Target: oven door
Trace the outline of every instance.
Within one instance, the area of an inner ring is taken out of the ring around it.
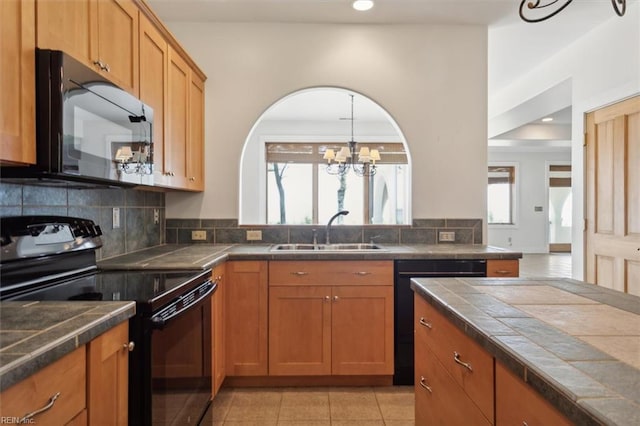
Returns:
[[[176,306],[165,307],[162,311],[154,314],[151,319],[151,416],[153,425],[183,425],[198,424],[207,409],[211,399],[211,355],[212,351],[211,332],[211,296],[217,285],[209,281],[190,293],[181,297]]]

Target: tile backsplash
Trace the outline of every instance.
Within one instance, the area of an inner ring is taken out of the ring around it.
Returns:
[[[166,219],[166,242],[183,244],[192,243],[224,244],[255,243],[259,244],[294,243],[312,243],[315,229],[318,243],[325,242],[325,225],[284,226],[280,225],[238,225],[237,219]],[[359,226],[333,225],[331,232],[331,243],[347,243],[374,242],[382,244],[482,244],[482,219],[415,219],[412,225],[373,225]],[[246,236],[248,230],[260,230],[263,238],[259,241],[248,241]],[[446,242],[438,241],[440,231],[453,232],[454,241]],[[192,240],[192,231],[205,231],[205,240]]]
[[[55,215],[72,216],[90,219],[100,226],[103,232],[103,246],[97,253],[98,258],[102,259],[135,251],[164,243],[165,229],[165,193],[120,188],[78,189],[25,185],[0,182],[0,216],[31,215]],[[113,229],[113,207],[120,208],[120,228]],[[157,224],[154,216],[158,213]]]

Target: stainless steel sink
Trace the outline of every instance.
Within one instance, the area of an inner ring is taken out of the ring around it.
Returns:
[[[278,244],[273,246],[270,250],[273,251],[306,251],[308,252],[319,251],[325,252],[338,251],[342,252],[347,251],[363,252],[361,251],[385,251],[379,245],[370,243],[346,243],[344,244]]]

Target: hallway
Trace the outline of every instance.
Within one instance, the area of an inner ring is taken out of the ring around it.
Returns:
[[[556,277],[571,278],[571,253],[552,253],[550,254],[523,254],[523,258],[520,261],[520,277]]]

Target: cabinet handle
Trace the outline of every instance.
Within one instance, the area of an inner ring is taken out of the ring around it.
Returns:
[[[222,280],[222,276],[220,275],[216,277],[215,276],[215,281],[220,281]]]
[[[432,393],[432,388],[426,384],[425,380],[426,380],[424,376],[421,376],[419,385],[428,391],[428,392]]]
[[[338,299],[340,298],[336,295],[337,296],[333,296],[333,300],[336,301],[340,300]]]
[[[307,272],[302,271],[299,271],[295,272],[291,272],[292,275],[300,276],[304,276],[310,274]]]
[[[104,67],[102,69],[107,72],[110,72],[110,66],[108,64],[104,64]]]
[[[523,426],[528,426],[528,423],[525,421],[522,422]]]
[[[419,321],[420,325],[421,325],[430,329],[432,329],[432,324],[427,322],[424,318],[425,317],[421,317]]]
[[[467,363],[460,360],[460,354],[454,351],[454,361],[458,364],[466,368],[470,371],[473,371],[470,363]]]
[[[328,301],[326,302],[330,301],[330,296],[326,295],[328,296],[325,296],[325,301]]]
[[[58,392],[52,396],[47,404],[43,407],[25,415],[20,421],[20,423],[31,423],[30,419],[32,419],[37,415],[42,413],[52,408],[60,395],[60,392]]]
[[[105,68],[104,67],[104,65],[100,60],[96,60],[92,62],[94,63],[93,64],[100,68],[101,69]]]
[[[493,273],[500,275],[506,275],[511,274],[511,271],[507,270],[497,270]]]
[[[354,272],[354,274],[361,276],[365,276],[371,274],[371,272],[361,271],[359,272]]]
[[[194,182],[196,180],[195,177],[191,177],[190,176],[189,181]]]
[[[129,342],[124,344],[123,343],[123,348],[128,351],[131,352],[133,351],[135,347],[135,343],[132,341]]]

